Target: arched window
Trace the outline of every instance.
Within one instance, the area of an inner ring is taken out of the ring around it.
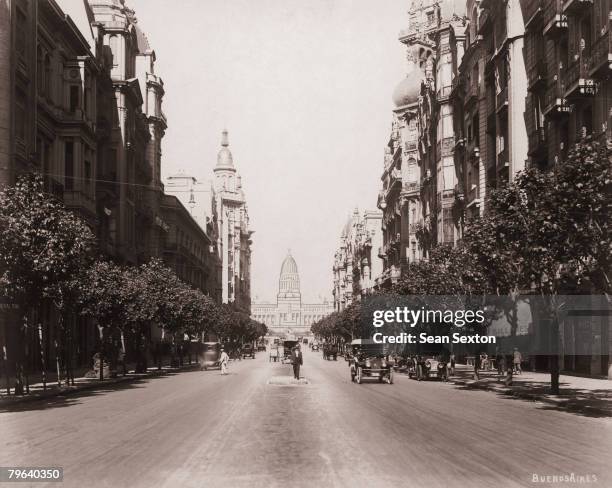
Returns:
[[[118,40],[116,35],[111,35],[109,39],[109,43],[112,54],[112,64],[113,68],[117,66],[118,66],[118,57],[119,59],[118,50]]]

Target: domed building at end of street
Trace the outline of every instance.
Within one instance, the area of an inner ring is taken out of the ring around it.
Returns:
[[[333,302],[325,300],[319,303],[302,303],[299,273],[297,263],[289,251],[281,266],[279,281],[279,288],[276,303],[254,301],[251,306],[251,317],[255,320],[262,322],[267,326],[269,335],[301,335],[308,334],[312,324],[333,312]]]

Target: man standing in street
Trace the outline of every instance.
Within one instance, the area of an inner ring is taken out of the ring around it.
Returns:
[[[221,368],[221,374],[226,376],[227,372],[227,366],[229,361],[229,357],[227,353],[225,352],[223,348],[221,348],[220,362]]]
[[[303,359],[299,343],[292,351],[291,360],[293,365],[294,377],[297,380],[299,380],[300,367],[303,363]]]
[[[522,355],[519,350],[515,346],[513,354],[513,359],[514,371],[517,375],[522,373],[521,368],[522,359]]]

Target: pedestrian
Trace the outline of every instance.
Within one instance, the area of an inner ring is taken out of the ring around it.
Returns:
[[[293,366],[294,378],[299,381],[300,366],[303,364],[303,359],[301,351],[299,344],[292,349],[291,360]]]
[[[220,362],[221,366],[221,374],[226,376],[227,372],[227,368],[229,360],[229,355],[225,352],[224,348],[221,348]]]
[[[520,374],[522,373],[521,366],[522,359],[522,355],[516,346],[514,349],[513,356],[513,360],[514,370],[516,374]]]
[[[500,347],[498,347],[496,353],[496,363],[497,371],[498,375],[502,376],[504,375],[505,367],[505,362],[503,353]]]
[[[455,370],[456,362],[455,355],[453,352],[450,356],[450,370],[451,370],[450,374],[454,376],[455,374]]]

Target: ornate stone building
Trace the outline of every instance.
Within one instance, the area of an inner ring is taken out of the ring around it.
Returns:
[[[527,158],[528,136],[525,123],[525,99],[528,87],[524,54],[524,38],[525,30],[519,2],[494,2],[469,0],[467,4],[468,22],[464,38],[457,43],[464,45],[465,52],[453,83],[454,121],[457,134],[456,141],[455,163],[459,173],[459,182],[456,193],[456,205],[457,215],[468,218],[481,214],[485,210],[487,191],[512,180],[515,174],[524,169]]]
[[[375,284],[375,280],[382,272],[382,261],[377,254],[382,245],[382,233],[381,229],[382,213],[377,211],[364,211],[362,215],[356,208],[345,224],[340,237],[340,244],[335,254],[333,267],[334,281],[333,294],[335,311],[341,311],[348,305],[371,292]]]
[[[311,325],[318,320],[333,312],[333,304],[325,300],[321,303],[306,304],[302,302],[298,269],[294,259],[289,252],[281,266],[279,281],[279,288],[276,303],[258,302],[252,304],[251,317],[255,320],[262,322],[268,327],[268,333],[274,335],[296,335],[309,334]]]
[[[98,200],[104,210],[101,214],[99,234],[106,245],[106,251],[117,259],[131,263],[147,261],[151,256],[161,256],[161,244],[165,230],[160,208],[163,191],[161,180],[161,143],[166,127],[166,119],[162,110],[164,91],[163,81],[155,72],[155,54],[139,25],[134,12],[121,0],[90,0],[93,13],[91,27],[102,39],[101,50],[111,57],[111,77],[114,94],[113,114],[108,114],[117,121],[118,127],[111,131],[100,149],[99,179],[105,181],[98,189]]]
[[[239,309],[249,314],[251,310],[251,248],[253,231],[250,231],[248,209],[240,175],[235,168],[232,154],[229,148],[228,133],[225,129],[222,133],[221,148],[217,156],[217,163],[214,169],[214,192],[218,231],[217,248],[222,265],[222,298],[224,303],[232,303]]]
[[[406,47],[407,73],[393,93],[394,108],[391,134],[385,150],[384,169],[381,179],[383,187],[378,196],[378,206],[382,211],[383,246],[378,255],[384,260],[384,271],[377,281],[378,287],[387,288],[399,279],[404,267],[425,257],[430,247],[437,242],[455,242],[458,236],[457,225],[453,220],[454,191],[457,179],[454,161],[454,142],[453,109],[450,99],[453,75],[463,53],[461,49],[457,49],[455,39],[462,36],[465,28],[464,6],[461,2],[424,0],[411,2],[408,28],[400,32],[399,39]]]
[[[167,122],[162,109],[165,85],[155,70],[156,57],[132,10],[121,0],[101,0],[56,2],[52,0],[8,0],[0,4],[0,64],[7,69],[0,70],[0,188],[13,184],[20,173],[37,172],[43,175],[46,188],[86,221],[95,233],[101,253],[119,263],[138,264],[155,257],[163,257],[185,281],[214,295],[221,284],[214,272],[217,249],[214,228],[201,230],[185,208],[173,197],[165,197],[161,176],[162,141]],[[52,303],[42,303],[38,311],[41,324],[40,332],[30,328],[26,339],[30,353],[26,368],[39,371],[43,356],[48,367],[55,362],[53,343],[58,332],[56,311]],[[90,365],[99,335],[96,325],[81,317],[71,317],[65,325],[75,345],[74,365]],[[8,363],[25,350],[16,332],[20,318],[0,307],[0,348],[6,347]]]

